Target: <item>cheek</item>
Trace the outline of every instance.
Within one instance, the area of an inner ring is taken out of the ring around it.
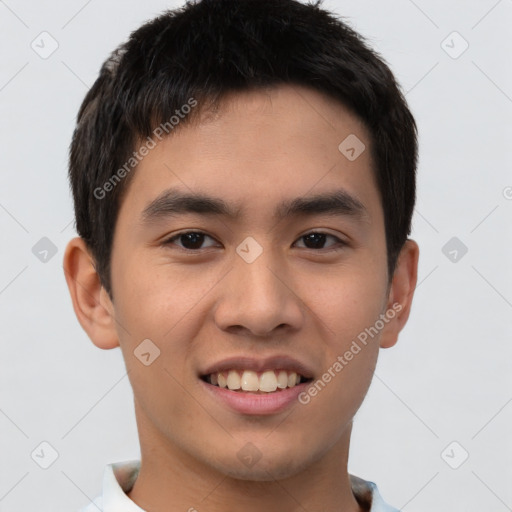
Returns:
[[[349,273],[346,269],[337,276],[332,276],[324,281],[321,286],[311,287],[304,293],[310,297],[309,305],[313,312],[312,318],[318,318],[316,333],[320,334],[319,348],[322,352],[322,373],[303,397],[303,403],[311,403],[311,411],[329,411],[328,417],[324,414],[319,415],[325,419],[314,428],[323,429],[334,439],[355,414],[363,401],[370,385],[378,357],[380,332],[372,330],[382,311],[385,290],[382,281],[354,267]]]
[[[309,305],[320,321],[318,325],[323,326],[322,348],[324,353],[324,372],[317,381],[317,390],[310,390],[314,396],[304,397],[305,401],[310,400],[331,411],[331,419],[324,428],[336,430],[355,414],[366,394],[372,378],[378,355],[380,334],[374,328],[385,304],[386,280],[384,264],[378,260],[362,259],[332,271],[313,287],[310,283],[304,294],[310,297]]]
[[[211,278],[199,279],[186,272],[179,272],[169,266],[144,264],[137,265],[122,264],[117,267],[116,280],[116,289],[118,297],[115,308],[117,324],[117,331],[121,341],[121,347],[132,388],[139,405],[147,416],[162,429],[166,429],[165,418],[184,418],[190,414],[190,396],[182,389],[190,380],[190,356],[193,347],[190,342],[194,337],[200,323],[194,315],[195,307],[213,285]],[[168,411],[164,415],[160,414],[162,410]],[[144,362],[146,352],[150,354]]]
[[[197,348],[194,342],[204,324],[206,311],[202,305],[223,274],[216,272],[199,272],[195,269],[179,269],[168,264],[148,265],[119,267],[118,280],[119,300],[116,306],[117,331],[120,339],[123,355],[135,395],[140,397],[141,404],[149,415],[149,410],[157,410],[162,407],[174,414],[182,415],[187,407],[187,395],[181,386],[195,385],[190,370],[193,366],[193,358]],[[149,352],[152,360],[153,353],[158,354],[150,366],[146,366],[136,355]],[[146,343],[150,350],[142,350],[142,343]]]
[[[385,276],[378,272],[373,272],[371,266],[348,264],[336,269],[330,269],[328,273],[318,274],[314,278],[304,279],[301,284],[302,294],[304,301],[314,314],[312,318],[318,320],[332,348],[341,349],[366,328],[370,327],[378,319],[385,301]]]
[[[119,265],[116,274],[116,287],[120,299],[116,305],[116,318],[134,335],[152,338],[163,341],[175,332],[179,332],[186,323],[182,321],[189,315],[193,315],[194,309],[208,293],[219,279],[217,275],[211,272],[200,271],[192,265],[190,269],[163,262],[148,261],[137,265],[131,264]]]

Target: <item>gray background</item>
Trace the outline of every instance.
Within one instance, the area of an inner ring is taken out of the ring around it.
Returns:
[[[355,420],[349,471],[377,483],[386,501],[406,511],[454,510],[471,512],[512,510],[512,343],[512,238],[509,224],[512,217],[511,129],[512,97],[511,44],[512,0],[443,1],[439,0],[330,1],[323,5],[341,15],[385,57],[400,81],[420,129],[420,158],[417,205],[412,236],[420,245],[419,279],[411,317],[394,348],[382,351],[371,389]],[[45,2],[0,0],[0,138],[2,142],[0,184],[0,311],[2,328],[0,386],[0,511],[76,511],[99,493],[105,464],[140,457],[130,386],[119,349],[104,351],[96,348],[82,331],[73,312],[62,269],[62,257],[67,241],[74,236],[72,204],[67,183],[67,151],[78,107],[108,53],[144,21],[180,2],[151,1],[54,0]],[[57,252],[40,261],[43,236],[51,240]],[[40,53],[51,49],[52,39],[39,34],[46,30],[58,44],[56,52],[44,59],[31,47],[32,41]],[[40,443],[47,441],[60,456],[46,470],[39,466],[51,463],[51,448]],[[442,249],[455,236],[455,246]],[[462,257],[461,243],[469,250]]]

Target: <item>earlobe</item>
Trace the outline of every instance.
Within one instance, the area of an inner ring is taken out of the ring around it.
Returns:
[[[71,297],[75,313],[80,324],[95,345],[103,349],[111,349],[120,345],[115,327],[114,312],[113,304],[102,286],[91,256],[84,240],[79,237],[71,239],[67,246],[63,260],[63,266],[66,280]]]
[[[380,343],[380,348],[389,348],[396,344],[399,333],[405,325],[408,319],[410,312],[414,293],[417,281],[417,274],[419,255],[419,246],[414,240],[408,239],[405,243],[400,253],[395,270],[390,288],[386,310],[389,311],[389,317],[394,310],[394,315],[384,329],[381,336]]]

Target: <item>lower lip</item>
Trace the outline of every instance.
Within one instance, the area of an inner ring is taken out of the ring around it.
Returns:
[[[298,402],[298,395],[302,392],[309,386],[309,382],[305,382],[297,385],[291,388],[286,388],[280,391],[273,392],[266,394],[259,394],[248,392],[242,392],[234,391],[209,384],[200,379],[200,383],[211,396],[239,413],[253,415],[266,415],[275,414],[283,411],[290,406],[294,402]]]

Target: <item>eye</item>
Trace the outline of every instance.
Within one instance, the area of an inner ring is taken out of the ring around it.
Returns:
[[[182,244],[177,246],[185,250],[194,251],[201,249],[201,245],[203,244],[205,238],[209,238],[212,240],[214,239],[205,233],[197,231],[189,231],[180,233],[164,241],[162,245],[170,245],[175,244],[175,240],[180,240]]]
[[[187,231],[175,235],[167,239],[163,242],[163,246],[176,245],[185,251],[196,252],[201,249],[215,246],[215,244],[203,247],[202,246],[206,238],[214,240],[212,237],[203,232],[197,231]],[[297,240],[305,240],[305,249],[324,249],[325,241],[329,238],[335,241],[332,248],[327,247],[327,251],[336,250],[348,244],[333,235],[321,232],[311,232],[302,236]],[[177,243],[177,241],[181,242],[181,245]]]
[[[335,241],[334,248],[328,248],[328,250],[335,250],[341,246],[346,246],[347,244],[343,241],[333,235],[327,233],[319,232],[311,232],[299,238],[299,240],[304,240],[306,245],[306,249],[323,249],[323,247],[327,238],[331,238]]]

